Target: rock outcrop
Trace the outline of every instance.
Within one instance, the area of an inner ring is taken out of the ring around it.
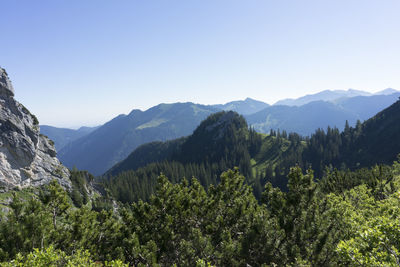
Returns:
[[[0,67],[0,187],[7,189],[17,187],[38,186],[49,183],[52,179],[57,179],[63,187],[69,189],[71,186],[68,169],[62,165],[56,157],[56,153],[53,142],[45,136],[41,135],[37,118],[33,115],[21,104],[14,99],[14,90],[12,85],[5,70]]]

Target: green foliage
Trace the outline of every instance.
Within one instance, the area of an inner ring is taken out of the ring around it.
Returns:
[[[348,222],[347,228],[353,230],[350,235],[340,241],[337,247],[337,251],[341,262],[348,266],[398,266],[400,261],[399,253],[400,249],[400,226],[399,222],[400,216],[400,197],[398,184],[399,182],[398,170],[399,163],[395,163],[392,170],[395,177],[393,183],[396,188],[392,191],[386,191],[385,195],[379,194],[377,195],[374,189],[368,189],[365,185],[361,185],[352,189],[344,194],[344,199],[337,204],[345,208],[346,212],[342,218]],[[382,180],[387,179],[391,179],[383,176]]]
[[[385,216],[381,216],[367,221],[367,225],[363,225],[362,229],[357,231],[355,237],[345,241],[341,241],[338,246],[337,250],[343,261],[347,263],[350,266],[358,266],[362,265],[369,266],[399,266],[400,258],[399,252],[400,248],[400,226],[398,222],[398,218],[390,218]]]
[[[45,205],[49,213],[51,214],[54,227],[55,229],[57,225],[57,217],[58,217],[66,213],[67,209],[69,209],[70,205],[67,192],[60,186],[57,180],[53,180],[45,189],[44,191],[41,191],[40,199]]]
[[[196,267],[212,267],[211,263],[205,261],[201,259],[196,262]]]
[[[256,198],[252,188],[237,168],[221,173],[217,183],[206,188],[194,177],[190,182],[185,179],[178,181],[161,174],[156,180],[154,192],[147,201],[138,200],[129,205],[117,206],[106,193],[103,200],[113,204],[110,209],[94,209],[95,205],[84,205],[78,209],[69,203],[68,194],[55,181],[43,188],[43,192],[24,199],[15,194],[9,206],[10,211],[0,222],[0,266],[221,266],[395,266],[399,262],[400,241],[400,162],[396,162],[391,166],[377,166],[355,172],[330,170],[321,181],[315,181],[312,169],[303,172],[299,166],[292,167],[287,178],[287,192],[266,183],[260,202]],[[78,172],[74,179],[79,182],[82,173]],[[352,183],[351,178],[358,178]]]
[[[19,103],[20,107],[21,105],[22,111],[26,114],[27,114],[31,116],[33,120],[33,124],[34,126],[38,126],[39,124],[39,122],[36,116],[31,113],[23,104]]]
[[[88,204],[89,200],[89,194],[94,194],[91,190],[94,179],[93,175],[92,175],[86,171],[79,171],[75,168],[70,171],[70,179],[72,183],[72,190],[70,194],[71,200],[72,198],[73,204],[77,207],[81,207],[84,205]]]
[[[56,250],[51,246],[43,250],[34,249],[34,251],[24,256],[19,253],[13,261],[0,263],[0,266],[5,267],[24,266],[37,267],[50,266],[59,267],[63,266],[68,267],[93,267],[97,266],[122,267],[129,265],[125,264],[118,260],[109,262],[105,262],[104,265],[100,263],[93,261],[89,252],[87,251],[78,250],[73,254],[69,256],[64,252],[60,250]]]
[[[33,121],[33,125],[38,126],[39,124],[39,122],[36,116],[32,114],[31,114]]]
[[[134,242],[130,244],[131,252],[125,257],[134,263],[153,264],[157,262],[163,265],[171,265],[176,262],[188,266],[195,266],[197,261],[202,260],[220,265],[237,265],[244,261],[240,255],[247,255],[241,249],[247,233],[258,212],[258,205],[250,187],[244,184],[244,178],[237,170],[225,172],[221,176],[221,182],[217,187],[212,186],[207,193],[197,180],[193,179],[190,186],[186,180],[179,184],[171,184],[165,176],[160,176],[158,180],[157,191],[148,203],[140,201],[132,205],[132,214],[128,214],[124,217],[129,235],[134,237]]]

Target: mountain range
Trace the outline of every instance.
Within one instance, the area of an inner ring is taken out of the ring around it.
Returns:
[[[325,171],[325,166],[329,165],[333,168],[349,168],[353,170],[363,167],[369,167],[375,164],[390,164],[395,160],[400,150],[400,124],[396,123],[400,120],[400,100],[363,123],[358,123],[355,128],[347,126],[341,133],[337,128],[329,127],[326,131],[319,129],[310,137],[304,138],[294,133],[288,135],[273,133],[269,135],[262,135],[249,128],[244,118],[235,112],[220,112],[211,115],[198,126],[191,136],[166,142],[154,142],[142,145],[131,153],[126,159],[117,164],[105,174],[105,182],[115,195],[123,201],[133,201],[138,197],[147,198],[154,188],[159,173],[163,173],[177,182],[184,177],[189,178],[195,175],[205,187],[218,182],[218,174],[221,170],[238,166],[247,179],[247,183],[252,184],[256,195],[260,194],[265,183],[269,181],[283,189],[286,187],[286,177],[291,166],[298,165],[303,168],[312,167],[317,177],[322,177]]]
[[[359,120],[363,121],[390,105],[398,99],[400,93],[391,89],[386,89],[379,95],[365,95],[368,93],[353,90],[346,93],[336,91],[332,94],[339,98],[330,97],[331,101],[323,101],[325,95],[330,95],[326,92],[314,95],[312,99],[319,99],[300,106],[276,105],[271,106],[263,102],[248,98],[242,101],[235,101],[220,105],[203,105],[191,103],[160,104],[145,111],[133,110],[129,115],[121,115],[97,128],[86,128],[70,131],[47,126],[42,127],[42,132],[54,140],[59,151],[59,159],[70,168],[74,167],[87,170],[96,175],[100,175],[127,156],[136,148],[142,144],[154,141],[164,141],[189,135],[208,115],[223,110],[232,110],[244,115],[250,126],[260,133],[268,133],[272,130],[278,130],[298,133],[305,136],[313,133],[316,129],[336,126],[342,131],[347,120],[351,126]],[[355,94],[359,96],[349,97],[342,96]]]
[[[392,94],[386,95],[357,96],[345,98],[343,97],[338,99],[334,102],[318,100],[299,106],[274,105],[266,108],[256,113],[245,116],[249,124],[259,132],[268,133],[271,129],[275,130],[279,129],[289,132],[295,132],[304,135],[311,135],[316,129],[321,128],[325,129],[329,126],[336,127],[343,131],[346,119],[350,125],[355,125],[357,120],[364,121],[383,109],[389,106],[397,100],[400,96],[400,91]]]
[[[369,92],[358,90],[351,89],[345,90],[326,90],[313,94],[306,95],[295,99],[284,99],[277,102],[273,105],[275,105],[301,106],[314,101],[331,101],[333,102],[340,99],[345,98],[349,98],[357,96],[362,96],[383,95],[387,95],[395,93],[400,91],[391,88],[387,88],[374,94]]]
[[[142,144],[157,140],[163,141],[173,139],[191,134],[194,128],[209,115],[219,110],[211,106],[207,106],[190,103],[176,103],[174,104],[161,104],[147,110],[146,111],[136,110],[131,111],[128,115],[120,115],[100,127],[87,135],[76,140],[63,147],[59,152],[59,157],[65,166],[87,170],[95,175],[99,175],[103,173],[115,164],[123,159],[133,151],[137,147]]]

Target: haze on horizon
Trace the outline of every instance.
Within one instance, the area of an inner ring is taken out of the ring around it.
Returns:
[[[389,88],[400,89],[400,15],[400,0],[276,1],[234,1],[230,0],[180,1],[32,1],[3,1],[0,20],[3,38],[0,47],[0,65],[6,69],[13,83],[17,100],[23,103],[39,118],[40,123],[61,127],[72,127],[101,124],[122,113],[127,114],[133,109],[146,109],[159,103],[190,102],[205,104],[224,103],[249,97],[272,104],[281,99],[294,98],[324,90],[353,89],[374,92]]]

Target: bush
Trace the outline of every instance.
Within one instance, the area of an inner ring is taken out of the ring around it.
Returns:
[[[23,266],[40,267],[45,266],[55,266],[59,267],[63,266],[92,267],[96,266],[97,267],[103,266],[114,267],[123,267],[128,265],[124,264],[120,261],[114,261],[102,263],[93,261],[91,258],[89,251],[81,250],[76,251],[73,255],[69,256],[64,252],[60,250],[56,250],[52,247],[48,247],[48,248],[40,250],[35,248],[34,251],[24,256],[18,253],[17,258],[9,262],[5,262],[0,264],[0,266],[4,267]]]

